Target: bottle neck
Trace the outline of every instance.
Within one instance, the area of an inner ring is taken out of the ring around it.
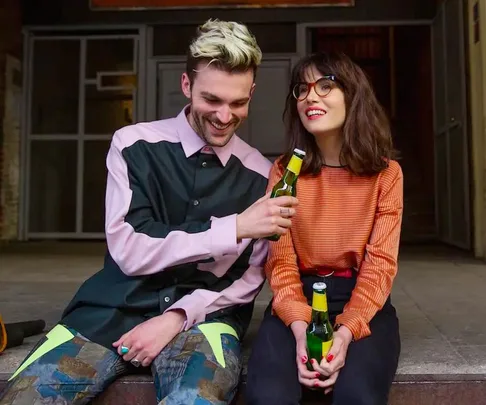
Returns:
[[[296,181],[298,177],[297,174],[294,173],[288,169],[287,168],[284,174],[283,179],[283,180],[286,184],[293,185]]]
[[[321,293],[313,292],[312,309],[312,318],[313,322],[321,323],[329,320],[327,300],[327,293]]]
[[[311,321],[313,323],[318,324],[322,324],[328,321],[329,321],[329,316],[328,311],[320,311],[313,308],[312,310]]]

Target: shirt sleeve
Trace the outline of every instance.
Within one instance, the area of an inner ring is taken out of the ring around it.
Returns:
[[[300,273],[297,263],[297,256],[294,247],[290,229],[290,231],[280,237],[279,241],[273,242],[269,242],[269,252],[267,261],[265,267],[265,272],[274,296],[272,308],[276,315],[288,326],[295,321],[301,320],[310,323],[312,309],[308,304],[303,291]],[[278,182],[283,174],[276,162],[271,170],[268,188],[268,192]]]
[[[220,292],[216,292],[203,289],[197,289],[193,293],[183,297],[164,312],[181,309],[185,312],[187,319],[183,329],[188,330],[195,324],[203,322],[207,314],[233,306],[246,304],[254,300],[260,291],[265,281],[265,277],[263,269],[268,250],[268,241],[264,239],[259,239],[254,243],[252,253],[249,260],[249,266],[241,278],[235,281],[228,287],[224,289]]]
[[[403,176],[400,166],[395,161],[387,170],[389,175],[382,178],[382,190],[378,198],[378,203],[376,211],[374,224],[369,241],[365,248],[365,255],[357,276],[357,281],[350,300],[344,308],[343,313],[337,316],[336,323],[347,326],[351,331],[355,340],[361,339],[371,334],[369,323],[374,316],[384,305],[391,291],[393,282],[397,272],[397,266],[403,207]]]
[[[153,207],[144,185],[145,180],[130,172],[122,153],[123,147],[119,135],[115,132],[107,157],[108,176],[107,180],[105,229],[108,249],[113,259],[124,273],[130,276],[148,275],[160,272],[169,267],[185,263],[238,254],[238,248],[236,224],[236,214],[203,222],[188,222],[173,226],[154,219]]]

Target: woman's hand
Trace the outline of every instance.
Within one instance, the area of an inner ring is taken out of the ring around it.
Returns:
[[[320,386],[325,388],[325,394],[331,392],[339,374],[340,369],[344,366],[347,352],[350,343],[351,343],[353,336],[350,330],[345,326],[341,326],[338,330],[334,332],[333,344],[326,357],[321,360],[320,364],[312,362],[314,369],[322,375],[328,377]]]
[[[303,321],[295,321],[290,326],[296,341],[296,358],[299,382],[303,385],[309,387],[323,387],[324,382],[319,379],[321,375],[316,371],[309,371],[306,365],[308,361],[306,332],[307,328],[307,323]]]

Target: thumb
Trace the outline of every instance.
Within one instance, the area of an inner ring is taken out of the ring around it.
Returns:
[[[342,345],[342,341],[341,340],[337,340],[335,339],[329,351],[326,356],[326,361],[329,362],[330,362],[336,357],[340,350]]]
[[[271,194],[271,191],[268,192],[263,196],[259,199],[258,198],[257,202],[262,202],[269,199]]]

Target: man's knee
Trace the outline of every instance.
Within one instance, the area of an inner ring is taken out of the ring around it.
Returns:
[[[237,388],[236,386],[230,391],[220,386],[215,381],[211,381],[200,379],[196,385],[192,384],[176,384],[177,388],[173,390],[160,401],[158,405],[230,405],[235,396]]]

